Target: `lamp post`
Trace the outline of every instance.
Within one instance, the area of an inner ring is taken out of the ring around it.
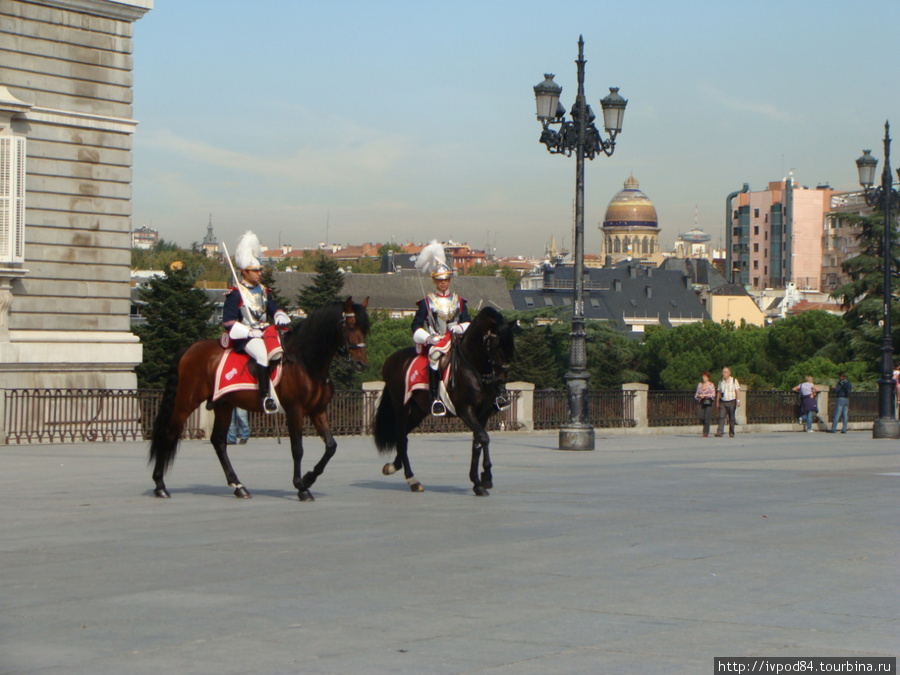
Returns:
[[[873,438],[900,438],[900,426],[895,413],[893,371],[893,352],[891,326],[891,281],[892,277],[891,262],[891,231],[893,227],[891,215],[892,208],[900,205],[900,198],[893,187],[890,163],[890,149],[889,124],[886,120],[884,142],[885,163],[881,179],[881,186],[872,190],[877,161],[871,154],[871,150],[863,150],[863,156],[856,160],[860,184],[864,188],[866,205],[883,209],[883,304],[881,360],[881,376],[879,380],[878,417],[873,424]]]
[[[537,117],[543,128],[540,140],[551,154],[576,155],[576,169],[574,280],[574,291],[570,352],[570,367],[565,376],[570,419],[559,428],[559,450],[594,450],[594,427],[587,422],[587,395],[589,374],[586,369],[583,292],[584,254],[584,158],[593,160],[600,152],[609,157],[614,153],[616,135],[620,132],[627,101],[620,96],[617,88],[610,88],[610,94],[601,100],[604,127],[610,138],[604,140],[594,124],[595,117],[584,96],[584,76],[583,37],[579,36],[578,45],[577,73],[578,89],[575,103],[571,111],[572,121],[565,120],[565,109],[558,101],[563,88],[555,83],[552,74],[545,74],[545,80],[534,87],[537,109]],[[559,131],[552,129],[550,125],[559,125]]]

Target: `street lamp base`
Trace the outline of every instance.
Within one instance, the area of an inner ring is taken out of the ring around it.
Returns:
[[[560,427],[559,434],[559,449],[578,451],[594,450],[594,427],[588,424],[566,423]]]
[[[873,425],[873,439],[896,439],[900,438],[900,423],[897,419],[890,417],[884,417],[876,419]]]

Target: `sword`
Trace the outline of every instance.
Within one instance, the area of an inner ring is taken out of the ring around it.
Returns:
[[[233,277],[234,282],[236,287],[239,291],[243,300],[241,310],[248,327],[253,327],[257,323],[253,318],[249,311],[250,299],[244,286],[237,274],[235,267],[224,242],[220,243],[225,253],[225,256],[228,261]]]

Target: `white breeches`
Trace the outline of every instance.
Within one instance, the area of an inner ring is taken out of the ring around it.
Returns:
[[[250,338],[247,342],[244,348],[244,351],[255,359],[258,364],[263,367],[268,367],[268,353],[264,341],[260,338]]]

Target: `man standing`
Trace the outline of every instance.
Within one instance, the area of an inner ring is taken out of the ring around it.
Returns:
[[[838,420],[842,419],[842,433],[847,433],[849,398],[852,388],[851,384],[847,379],[845,371],[839,374],[839,380],[833,389],[833,392],[836,396],[836,404],[832,424],[831,433],[836,433]]]
[[[729,437],[735,437],[735,412],[740,403],[740,384],[736,378],[731,377],[731,370],[725,366],[722,371],[722,379],[718,384],[716,394],[716,405],[719,415],[719,423],[715,437],[723,437],[726,416],[729,424]]]

